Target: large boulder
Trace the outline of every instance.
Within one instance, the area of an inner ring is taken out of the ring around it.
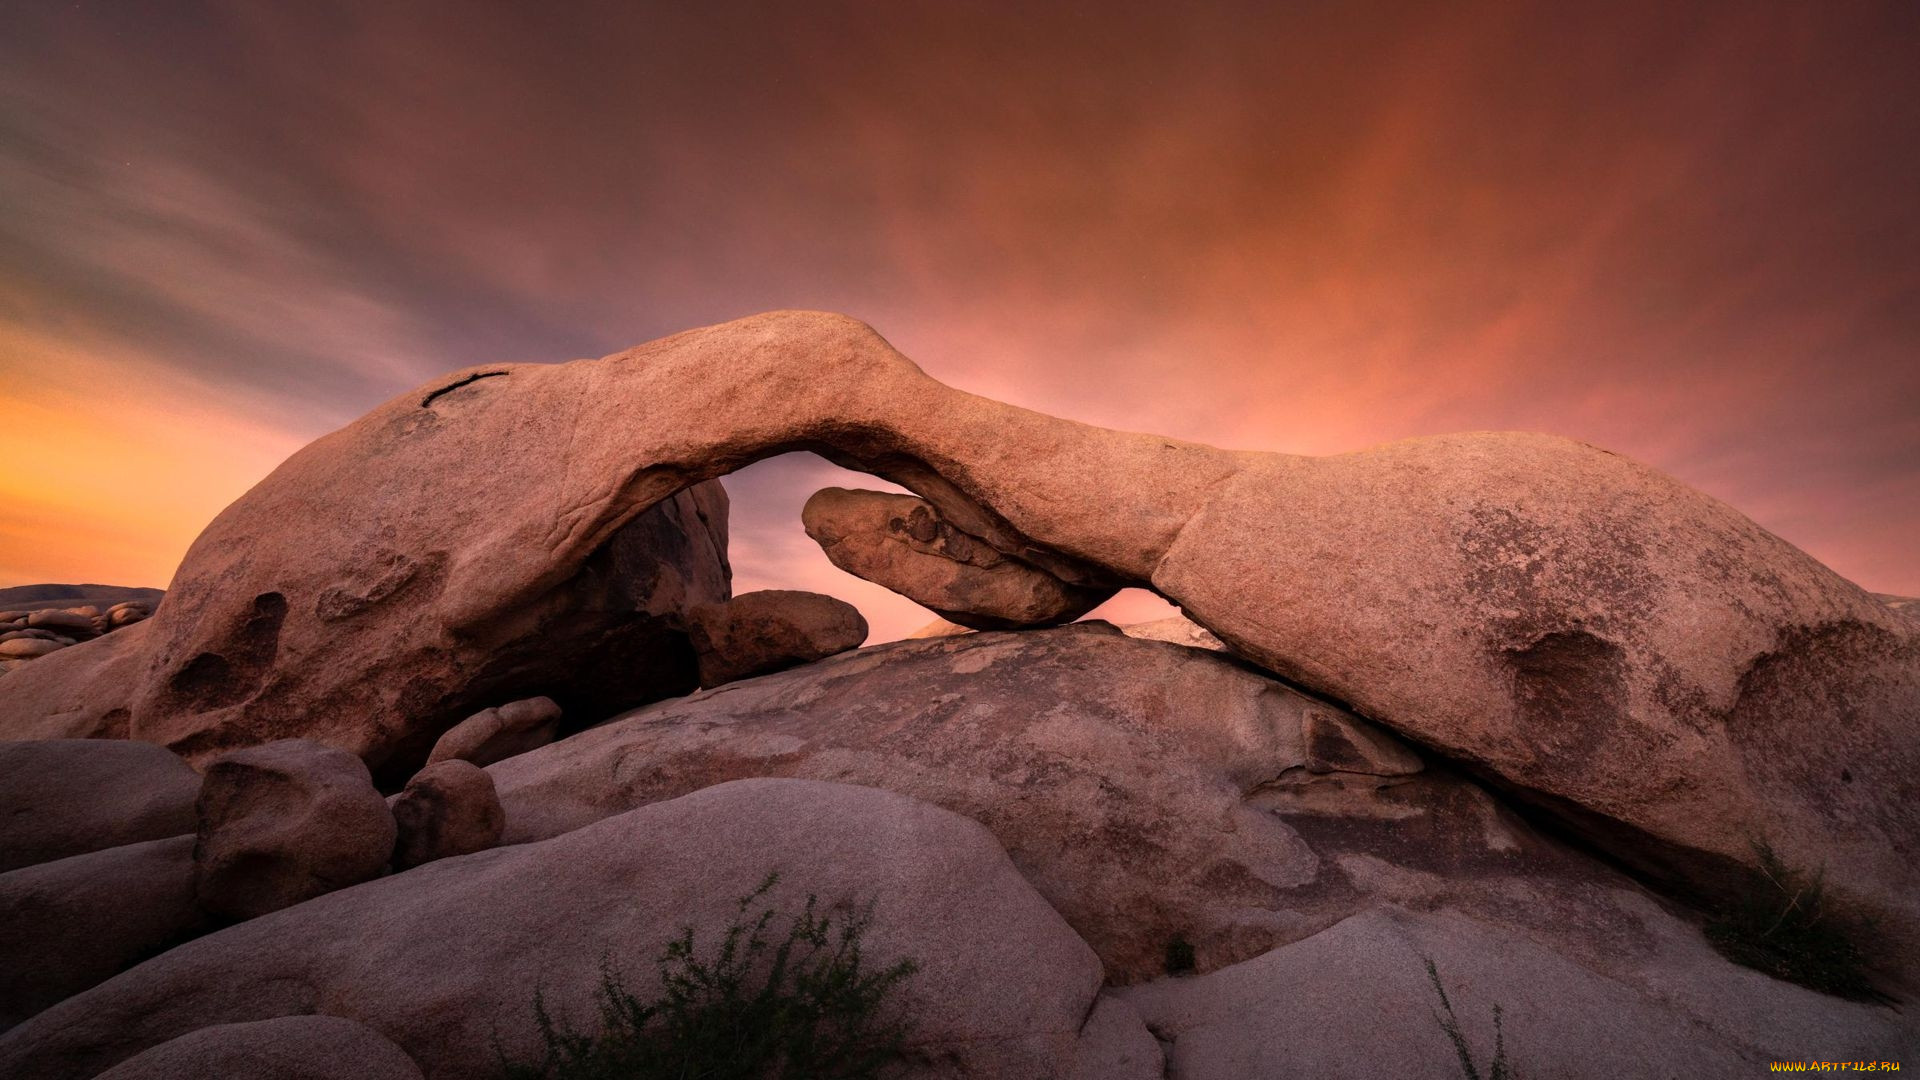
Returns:
[[[0,969],[8,973],[0,983],[0,1031],[204,930],[206,921],[194,902],[192,836],[185,835],[91,852],[0,874]]]
[[[481,851],[498,844],[504,829],[504,814],[490,776],[476,764],[456,758],[430,765],[414,777],[390,805],[398,832],[392,862],[398,871],[439,859]]]
[[[557,626],[573,625],[574,587],[619,530],[655,506],[678,506],[689,486],[796,447],[884,476],[923,497],[953,529],[1077,586],[1150,585],[1242,656],[1470,766],[1645,872],[1679,886],[1726,896],[1760,884],[1758,840],[1799,866],[1823,866],[1838,908],[1875,917],[1909,961],[1920,953],[1920,621],[1892,610],[1724,504],[1618,454],[1543,434],[1483,433],[1424,438],[1324,458],[1241,452],[1077,424],[962,393],[932,380],[864,324],[828,313],[778,312],[684,333],[594,361],[478,367],[434,381],[301,450],[214,521],[190,550],[149,634],[151,662],[133,699],[132,733],[197,754],[279,733],[310,733],[379,760],[417,765],[440,730],[488,702],[542,692]]]
[[[421,1070],[402,1050],[364,1024],[326,1015],[304,1015],[202,1028],[135,1055],[103,1073],[95,1080],[212,1080],[216,1078],[244,1078],[248,1080],[421,1080]]]
[[[1360,797],[1391,783],[1371,817],[1396,819],[1398,833],[1437,852],[1458,850],[1450,830],[1477,851],[1487,833],[1508,834],[1483,796],[1457,780],[1418,778],[1420,760],[1369,724],[1212,654],[1124,637],[1102,622],[1042,631],[981,634],[883,645],[711,693],[656,705],[490,768],[507,813],[509,843],[553,836],[628,809],[743,776],[785,776],[859,783],[912,795],[974,818],[992,830],[1036,887],[1098,951],[1112,978],[1131,981],[1158,974],[1174,937],[1190,941],[1205,967],[1240,960],[1345,916],[1364,900],[1275,809],[1325,812],[1345,789]]]
[[[162,747],[136,742],[87,739],[61,739],[0,743],[0,872],[79,854],[192,832],[195,827],[194,805],[202,777],[181,758]],[[18,672],[7,679],[32,677]]]
[[[437,740],[427,759],[428,766],[450,760],[464,760],[482,766],[550,743],[558,730],[563,711],[557,703],[547,697],[536,697],[482,710],[451,728]]]
[[[1101,955],[1110,983],[1157,985],[1172,968],[1221,973],[1304,947],[1314,973],[1264,982],[1273,1009],[1292,1009],[1342,965],[1314,944],[1326,930],[1389,907],[1443,914],[1486,931],[1467,943],[1528,941],[1584,970],[1549,982],[1517,970],[1510,982],[1538,992],[1536,1010],[1589,1008],[1585,985],[1604,982],[1658,1016],[1658,1031],[1701,1030],[1743,1062],[1792,1053],[1800,1033],[1819,1029],[1834,1036],[1805,1045],[1887,1048],[1913,1036],[1913,1023],[1887,1007],[1839,1001],[1736,966],[1713,951],[1692,917],[1593,856],[1538,831],[1469,779],[1419,757],[1378,728],[1208,651],[1124,637],[1099,624],[887,644],[676,702],[662,703],[491,768],[509,813],[509,842],[537,839],[715,780],[758,775],[828,778],[904,792],[966,814],[991,828],[1025,876]],[[1268,1005],[1247,1009],[1241,1031],[1227,1005],[1188,1027],[1223,1026],[1218,1038],[1259,1043]],[[1337,998],[1346,1034],[1362,1040],[1383,1014],[1359,987]],[[1158,1032],[1167,1018],[1134,1001]],[[1487,945],[1489,961],[1506,956],[1505,946]]]
[[[40,1015],[0,1039],[0,1075],[81,1080],[151,1047],[206,1027],[318,1012],[362,1023],[402,1048],[429,1077],[491,1076],[499,1068],[496,1047],[519,1061],[538,1055],[535,993],[563,1024],[594,1024],[603,965],[612,965],[633,995],[646,999],[660,990],[656,958],[687,927],[706,963],[746,897],[774,870],[782,875],[764,901],[779,912],[798,913],[810,893],[829,909],[872,904],[863,955],[873,971],[910,957],[920,968],[896,993],[920,1076],[1064,1077],[1081,1057],[1081,1031],[1095,1005],[1102,978],[1094,955],[1024,881],[989,833],[973,822],[921,802],[863,787],[760,779],[724,785],[612,818],[555,839],[443,860],[227,929],[173,950]],[[1104,1028],[1095,1034],[1109,1051],[1118,1039]]]
[[[351,754],[303,740],[283,740],[226,754],[209,765],[196,803],[195,890],[200,903],[210,912],[229,919],[250,919],[380,875],[395,850],[396,824],[386,802],[374,787],[365,765]]]
[[[447,476],[471,470],[471,463],[412,453],[440,423],[459,425],[463,394],[454,392],[378,429],[357,427],[316,442],[271,480],[217,518],[185,560],[167,602],[150,618],[7,675],[11,692],[0,695],[0,737],[126,735],[171,746],[195,761],[278,737],[308,737],[359,754],[393,787],[417,769],[442,731],[489,703],[546,694],[585,720],[696,687],[698,669],[682,623],[685,609],[729,596],[725,494],[718,482],[698,483],[651,506],[588,527],[593,544],[530,590],[523,582],[464,582],[457,593],[445,588],[464,551],[504,530],[524,540],[530,557],[550,543],[579,542],[557,518],[545,540],[520,531],[503,488],[489,497],[459,498]],[[487,620],[449,625],[448,609],[478,602],[493,607]],[[514,594],[483,600],[496,587]]]
[[[1091,610],[1114,593],[1114,588],[1089,588],[1068,583],[1039,567],[1002,552],[946,522],[931,504],[915,496],[828,487],[813,494],[802,509],[805,529],[838,568],[906,596],[955,623],[974,629],[1008,629],[1068,622]]]
[[[695,606],[689,613],[692,642],[698,658],[701,686],[709,688],[806,663],[857,648],[867,637],[868,625],[856,607],[824,594],[790,590],[764,590],[739,595],[724,603]]]

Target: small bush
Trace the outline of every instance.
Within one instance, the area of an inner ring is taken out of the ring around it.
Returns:
[[[1181,934],[1176,933],[1167,943],[1165,952],[1164,967],[1167,974],[1172,975],[1188,974],[1196,969],[1196,959],[1195,946]]]
[[[1854,1000],[1887,1001],[1886,997],[1874,989],[1864,970],[1865,959],[1856,941],[1871,927],[1849,927],[1827,910],[1822,870],[1810,875],[1786,865],[1767,843],[1757,842],[1753,846],[1764,884],[1740,901],[1724,907],[1704,928],[1707,939],[1722,955],[1735,962],[1815,990]]]
[[[1441,1011],[1434,1012],[1434,1018],[1454,1048],[1462,1074],[1468,1080],[1517,1080],[1506,1059],[1501,1007],[1496,1003],[1492,1011],[1495,1036],[1495,1053],[1484,1078],[1461,1031],[1457,1017],[1445,992],[1435,964],[1429,957],[1425,963],[1430,982],[1441,1005]]]
[[[506,1080],[870,1080],[901,1058],[909,1026],[889,1005],[894,991],[918,969],[910,959],[876,972],[867,968],[860,943],[871,919],[871,906],[851,914],[819,913],[812,895],[776,943],[768,934],[781,916],[770,907],[751,913],[778,881],[776,873],[738,903],[738,915],[726,931],[710,964],[699,960],[692,928],[668,945],[658,962],[662,991],[656,999],[643,1003],[628,991],[610,961],[603,961],[599,994],[600,1030],[581,1034],[558,1025],[537,991],[533,1011],[545,1046],[538,1064],[501,1061]]]

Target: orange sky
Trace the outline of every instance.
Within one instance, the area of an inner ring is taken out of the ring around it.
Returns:
[[[1582,437],[1652,463],[1727,501],[1871,589],[1920,594],[1920,7],[1910,4],[1031,4],[585,5],[564,22],[522,4],[19,5],[0,47],[0,580],[162,584],[200,525],[298,445],[444,370],[473,363],[595,356],[684,327],[783,306],[829,308],[861,316],[948,383],[1060,415],[1234,446],[1323,453],[1444,430],[1526,428]],[[860,602],[884,639],[925,620],[913,605],[832,571],[796,524],[806,493],[846,477],[814,459],[781,459],[732,477],[738,585],[816,587]]]

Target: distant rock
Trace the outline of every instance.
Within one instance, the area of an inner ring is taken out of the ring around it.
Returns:
[[[537,748],[553,740],[563,714],[558,704],[546,697],[537,697],[483,710],[460,722],[441,736],[428,756],[427,765],[449,760],[464,760],[482,766]]]
[[[944,619],[937,619],[906,635],[906,640],[919,640],[954,636],[974,632],[971,628],[950,622]]]
[[[1887,950],[1920,966],[1920,627],[1723,503],[1616,453],[1545,434],[1480,432],[1411,439],[1324,458],[1231,450],[1065,421],[942,386],[859,321],[821,312],[775,312],[675,335],[594,361],[489,366],[451,374],[394,400],[297,453],[217,518],[191,548],[154,620],[132,698],[130,732],[202,759],[228,747],[298,733],[362,753],[391,785],[411,774],[446,727],[493,702],[546,693],[583,721],[562,683],[578,672],[610,672],[660,698],[687,689],[693,666],[678,619],[719,566],[712,517],[698,506],[700,485],[761,458],[804,448],[912,489],[953,532],[1079,588],[1151,587],[1246,660],[1470,769],[1662,886],[1717,901],[1763,887],[1757,838],[1795,866],[1824,866],[1834,911],[1877,921]],[[617,573],[608,545],[648,517],[663,527],[639,577]],[[90,642],[0,676],[10,684]]]
[[[1144,640],[1155,640],[1218,652],[1229,652],[1225,644],[1203,627],[1182,616],[1173,616],[1168,618],[1122,626],[1120,630],[1128,636]]]
[[[172,752],[151,744],[114,740],[73,739],[65,740],[0,742],[0,872],[134,843],[191,833],[195,827],[194,803],[202,781],[198,773]]]
[[[858,647],[868,635],[868,625],[855,606],[818,593],[788,590],[765,590],[738,595],[726,603],[696,606],[689,613],[692,641],[698,658],[701,686],[708,688],[810,662]]]
[[[473,762],[455,759],[431,764],[416,775],[390,805],[398,831],[392,862],[398,871],[436,860],[480,851],[497,845],[504,831],[504,814],[491,777]]]
[[[797,913],[811,892],[829,909],[873,904],[863,955],[874,971],[908,957],[921,968],[895,992],[899,1009],[914,1022],[908,1047],[949,1075],[1026,1078],[1063,1075],[1081,1054],[1082,1031],[1096,1003],[1102,972],[1092,952],[1033,891],[988,832],[969,820],[911,799],[865,787],[755,779],[721,786],[621,815],[555,839],[448,859],[337,893],[192,941],[45,1012],[0,1039],[0,1075],[80,1080],[198,1029],[318,1011],[360,1023],[401,1047],[428,1076],[487,1076],[498,1071],[498,1050],[523,1061],[538,1054],[534,991],[563,1023],[591,1024],[603,963],[615,966],[634,995],[646,999],[660,989],[655,964],[666,943],[690,926],[706,959],[746,897],[774,870],[783,875],[766,900],[776,910]],[[1100,1046],[1122,1041],[1102,1024]]]
[[[230,753],[209,763],[197,802],[197,838],[194,852],[196,896],[205,910],[229,919],[254,918],[381,875],[394,851],[397,827],[384,799],[377,792],[363,763],[351,754],[303,740],[283,740]]]
[[[802,511],[805,529],[838,568],[907,596],[952,622],[975,629],[1006,629],[1051,625],[1071,621],[1110,597],[1116,589],[1075,586],[1034,565],[1005,554],[943,520],[931,504],[915,496],[828,487],[812,494]]]
[[[197,1030],[137,1054],[99,1076],[95,1080],[213,1080],[219,1078],[258,1080],[422,1080],[418,1066],[399,1048],[364,1024],[326,1015],[293,1015],[258,1021],[217,1025]]]
[[[34,584],[0,588],[0,611],[35,610],[45,607],[65,607],[88,603],[112,605],[128,601],[144,603],[150,611],[165,595],[163,590],[156,588],[85,584]]]
[[[0,689],[0,739],[21,740],[72,739],[125,739],[129,732],[132,700],[147,662],[145,646],[151,622],[143,620],[91,641],[46,655],[4,676]]]
[[[73,643],[51,638],[36,638],[23,636],[0,642],[0,658],[20,660],[35,659],[67,647]]]

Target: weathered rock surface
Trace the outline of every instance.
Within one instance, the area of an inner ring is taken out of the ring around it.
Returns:
[[[0,743],[0,872],[85,853],[192,832],[195,826],[194,803],[202,778],[177,755],[152,744],[108,740],[64,739]]]
[[[1167,1074],[1161,1046],[1135,1010],[1121,999],[1103,993],[1083,1028],[1080,1049],[1067,1080],[1164,1080]]]
[[[254,918],[380,875],[395,850],[396,822],[362,762],[351,754],[304,740],[283,740],[230,753],[208,765],[196,805],[195,889],[199,902],[210,912],[233,920]]]
[[[545,697],[536,697],[483,710],[456,725],[441,736],[428,756],[428,766],[447,760],[464,760],[482,766],[534,749],[553,741],[563,713],[557,702]]]
[[[95,640],[52,653],[6,675],[4,686],[0,686],[0,740],[125,739],[128,735],[133,694],[144,675],[147,658],[144,644],[152,622],[139,622]]]
[[[867,638],[868,626],[856,607],[823,594],[789,590],[763,590],[740,595],[724,603],[695,606],[689,613],[692,642],[698,658],[701,685],[708,688],[810,662],[858,647]]]
[[[326,1015],[304,1015],[202,1028],[142,1052],[101,1074],[96,1080],[212,1080],[228,1078],[251,1080],[421,1080],[420,1068],[402,1050],[364,1024]]]
[[[168,745],[194,760],[285,736],[307,737],[360,754],[394,787],[423,763],[436,738],[456,721],[493,702],[547,695],[584,720],[695,687],[698,676],[681,617],[689,606],[727,598],[726,497],[718,482],[697,484],[650,507],[635,506],[607,521],[548,518],[536,528],[522,520],[512,473],[552,475],[553,445],[510,467],[483,455],[452,454],[436,430],[467,425],[465,389],[392,413],[382,425],[358,425],[315,442],[213,522],[184,562],[168,601],[152,620],[129,628],[153,627],[112,675],[69,667],[14,698],[31,669],[9,673],[9,693],[0,695],[0,737],[75,731],[94,713],[126,713],[120,733]],[[527,563],[550,563],[537,587],[519,577],[448,584],[468,554],[511,536]]]
[[[694,927],[697,947],[711,950],[736,911],[735,898],[752,893],[771,869],[784,874],[768,899],[781,911],[796,912],[810,891],[827,904],[874,904],[865,943],[867,963],[883,966],[909,956],[922,968],[896,992],[918,1032],[909,1047],[924,1061],[911,1075],[1046,1078],[1068,1074],[1100,985],[1099,964],[1087,947],[1030,888],[986,830],[956,815],[886,792],[840,785],[764,780],[729,784],[606,820],[556,839],[449,859],[331,895],[188,943],[53,1008],[0,1038],[0,1075],[79,1080],[198,1028],[317,1012],[357,1021],[400,1046],[430,1078],[491,1075],[497,1067],[494,1043],[521,1060],[535,1056],[534,988],[557,1015],[577,1024],[593,1022],[601,962],[610,960],[643,999],[657,990],[654,960],[684,925]]]
[[[9,1027],[205,929],[205,921],[194,902],[191,834],[83,854],[0,873],[0,972],[0,1031]]]
[[[1076,586],[1000,550],[944,521],[931,504],[915,496],[828,487],[811,495],[802,511],[805,529],[838,568],[904,595],[954,623],[976,629],[1006,629],[1051,625],[1071,621],[1105,601],[1116,589]]]
[[[1125,637],[1096,622],[1051,630],[892,643],[681,701],[657,704],[493,768],[515,841],[559,833],[606,814],[718,780],[765,774],[825,778],[906,792],[964,813],[991,828],[1026,877],[1099,952],[1111,982],[1158,980],[1176,937],[1191,945],[1199,971],[1226,973],[1305,948],[1311,974],[1260,984],[1272,1004],[1249,1005],[1242,1031],[1226,1005],[1192,1028],[1219,1027],[1175,1052],[1194,1052],[1210,1038],[1283,1050],[1261,1033],[1267,1011],[1330,995],[1339,1007],[1313,1008],[1326,1045],[1360,1044],[1386,1022],[1397,1032],[1430,1015],[1424,1006],[1407,1014],[1366,1004],[1365,988],[1327,987],[1344,962],[1316,951],[1322,932],[1391,905],[1468,921],[1486,932],[1459,945],[1471,952],[1484,940],[1531,942],[1564,960],[1555,981],[1538,981],[1522,966],[1493,984],[1526,987],[1536,1010],[1585,1009],[1594,983],[1660,1013],[1658,1031],[1709,1030],[1708,1043],[1744,1062],[1787,1052],[1801,1033],[1820,1030],[1843,1038],[1806,1045],[1889,1048],[1913,1038],[1914,1024],[1888,1008],[1837,1001],[1734,966],[1713,952],[1689,916],[1593,858],[1540,834],[1472,782],[1419,759],[1378,729],[1209,652]],[[1512,950],[1502,943],[1487,955],[1500,963]],[[1164,1038],[1163,1013],[1146,1016]]]
[[[220,516],[193,546],[153,624],[151,663],[134,697],[132,733],[196,755],[293,731],[413,765],[447,725],[486,703],[534,693],[576,582],[623,526],[697,482],[799,447],[883,476],[923,496],[954,529],[1077,586],[1150,585],[1242,656],[1477,769],[1652,876],[1721,895],[1752,886],[1756,837],[1799,866],[1824,866],[1838,905],[1877,917],[1908,961],[1920,956],[1920,626],[1726,506],[1644,466],[1582,443],[1539,435],[1481,433],[1420,439],[1324,458],[1241,452],[1071,423],[963,393],[934,382],[866,326],[837,315],[784,311],[672,336],[593,362],[472,368],[391,402],[299,452]]]
[[[1287,1074],[1353,1079],[1461,1075],[1455,1051],[1435,1019],[1442,1009],[1424,964],[1431,959],[1482,1076],[1495,1058],[1493,1008],[1501,1008],[1503,1045],[1513,1075],[1582,1078],[1757,1075],[1773,1061],[1887,1061],[1909,1056],[1920,1041],[1892,1010],[1839,1001],[1725,964],[1649,904],[1638,937],[1624,947],[1655,956],[1648,968],[1619,978],[1549,939],[1543,941],[1452,913],[1418,913],[1390,906],[1357,915],[1303,941],[1198,978],[1171,979],[1117,991],[1171,1047],[1173,1075],[1214,1080],[1259,1080]]]
[[[1341,828],[1365,832],[1383,821],[1424,859],[1506,860],[1511,852],[1536,852],[1532,869],[1574,875],[1547,856],[1544,842],[1518,839],[1481,792],[1456,778],[1413,778],[1419,761],[1382,732],[1221,657],[1124,637],[1102,622],[1043,631],[981,634],[879,646],[710,693],[657,705],[490,768],[507,811],[509,843],[552,836],[618,812],[734,778],[769,775],[853,782],[916,796],[978,820],[992,830],[1035,886],[1099,952],[1112,978],[1135,981],[1159,973],[1171,938],[1187,937],[1207,968],[1245,958],[1352,913],[1365,900],[1304,836],[1303,829],[1340,851],[1319,823],[1329,814],[1359,815]],[[1335,751],[1333,731],[1349,732],[1352,749]],[[1307,825],[1292,824],[1277,811],[1308,815]],[[1331,774],[1329,758],[1354,771]]]
[[[491,778],[482,768],[468,761],[454,759],[432,764],[417,774],[394,800],[391,807],[398,833],[392,861],[398,871],[444,858],[480,851],[497,845],[504,830],[504,814]]]

